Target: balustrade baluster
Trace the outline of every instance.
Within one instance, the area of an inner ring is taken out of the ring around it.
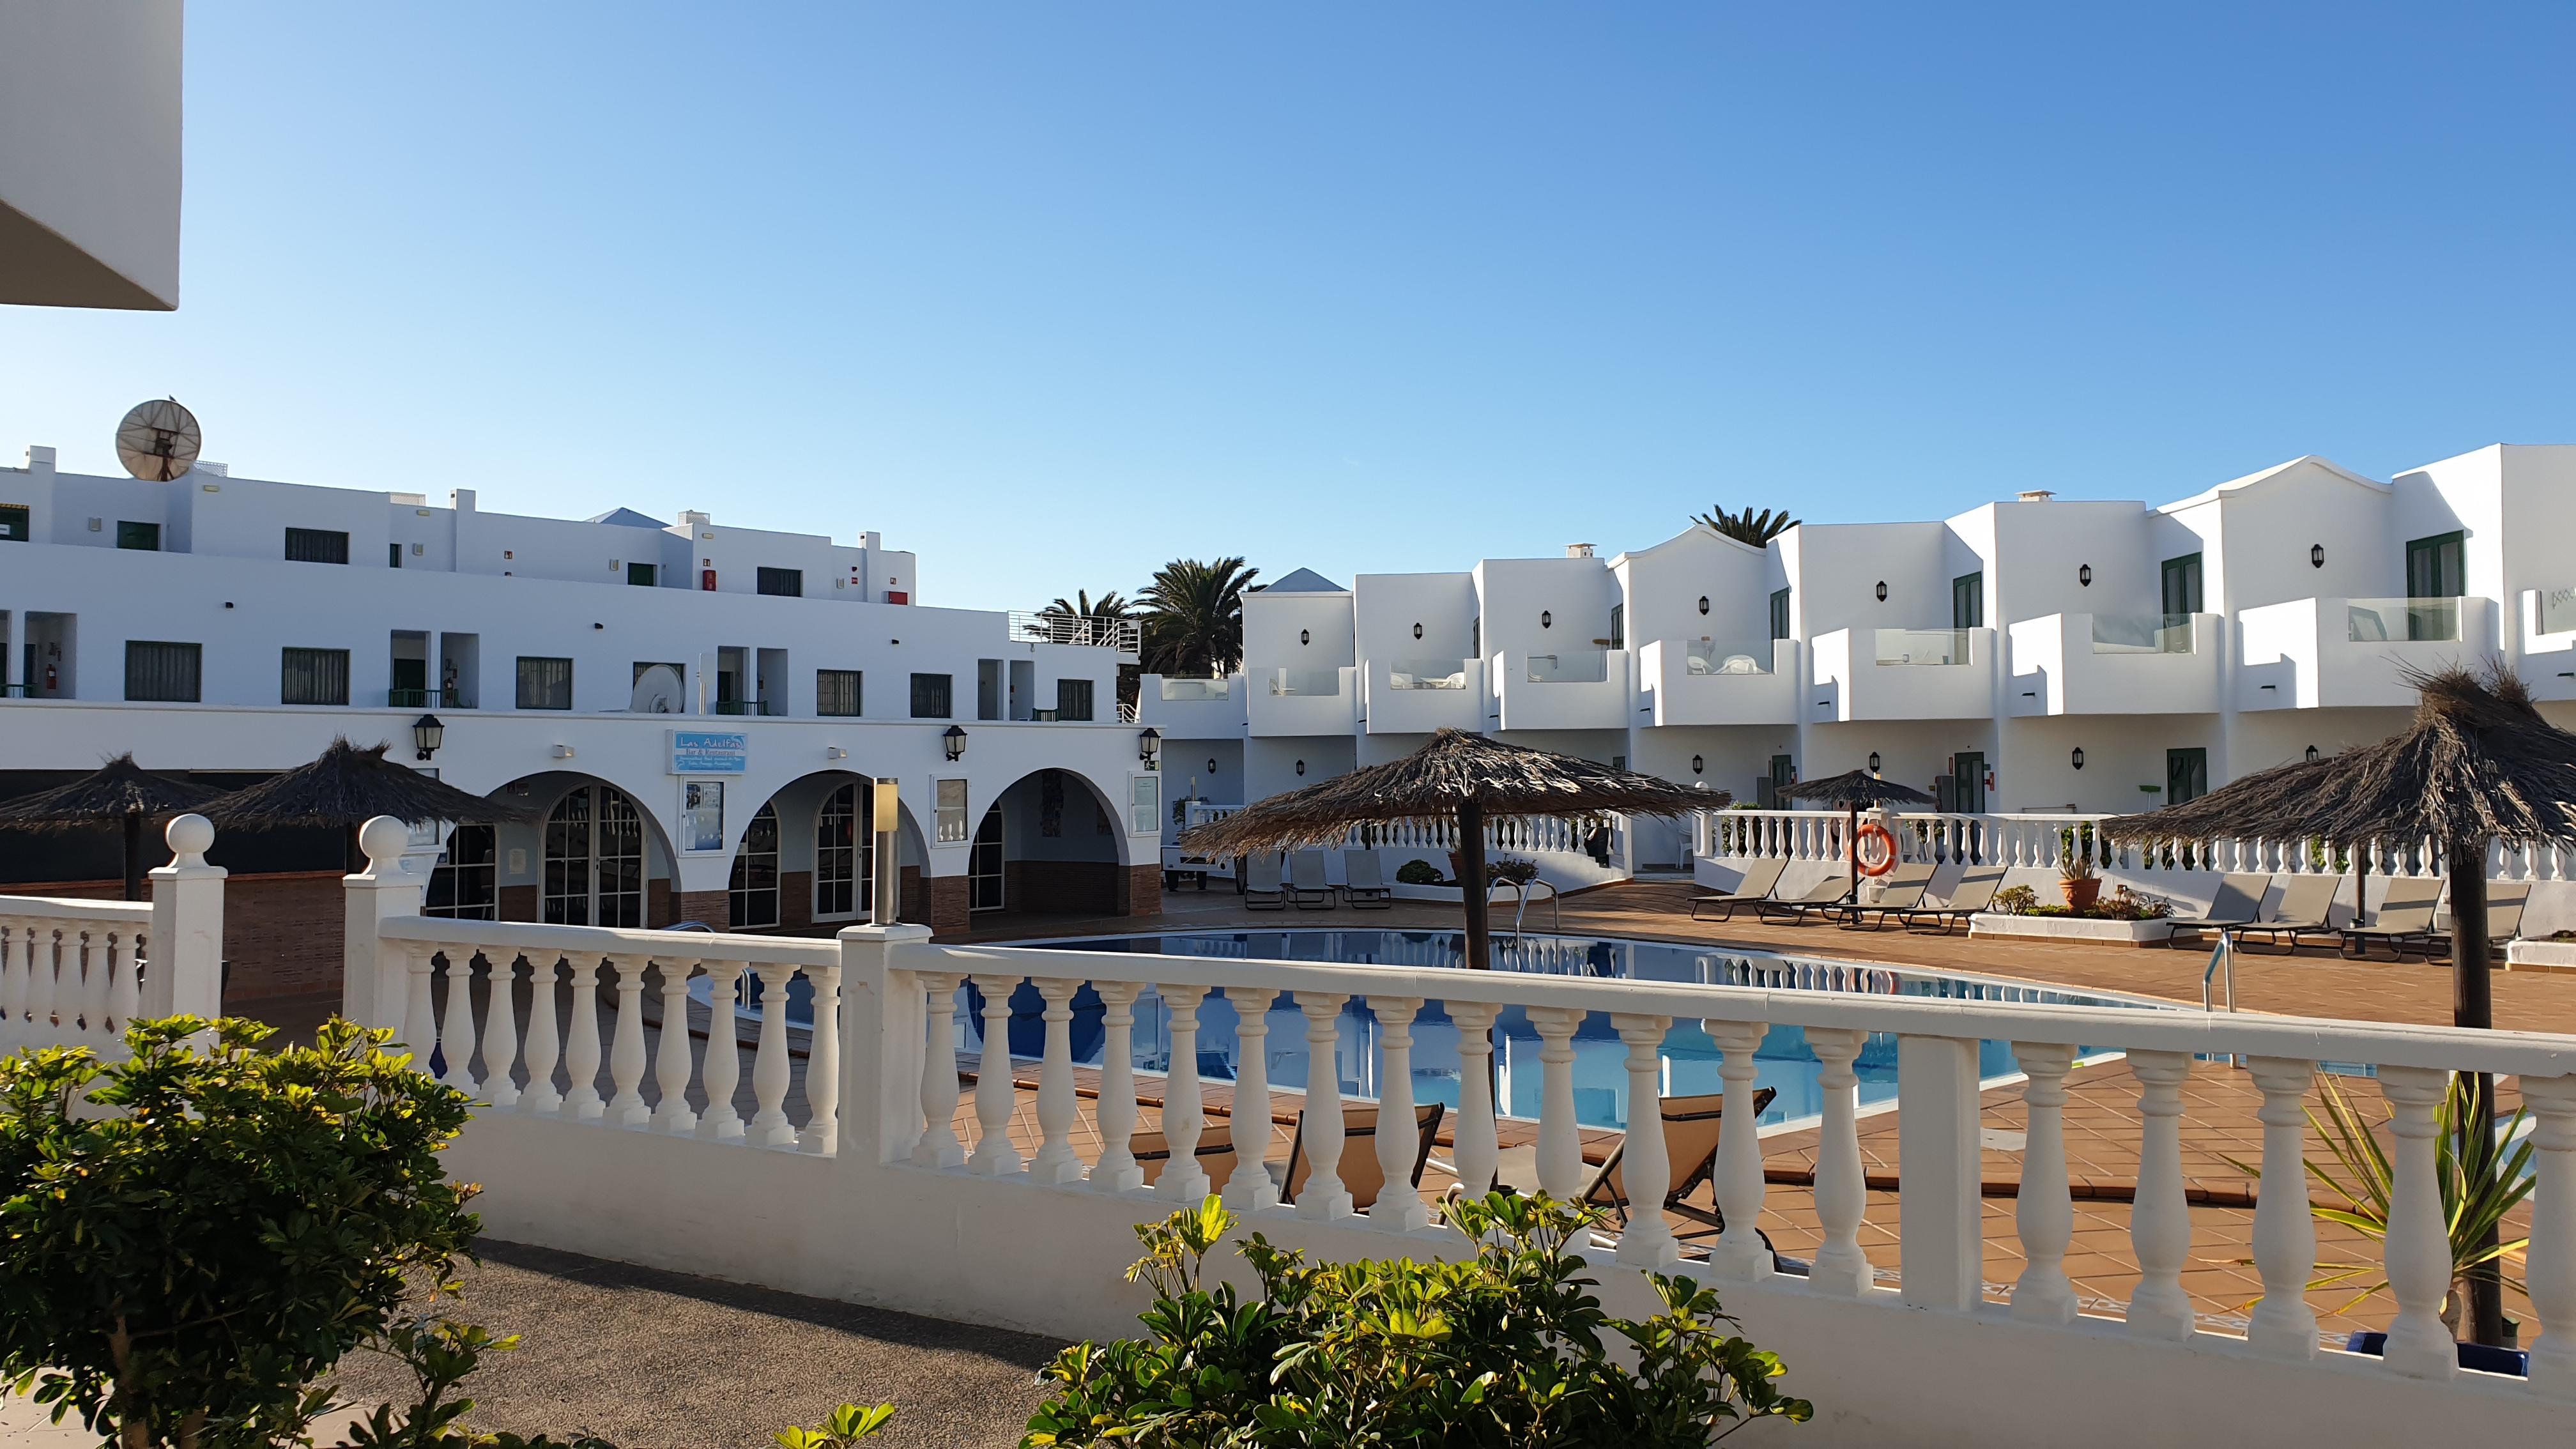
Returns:
[[[2023,1095],[2026,1123],[2022,1173],[2016,1207],[2016,1226],[2027,1264],[2016,1282],[2011,1301],[2012,1316],[2025,1321],[2062,1324],[2074,1321],[2079,1303],[2062,1265],[2071,1240],[2074,1219],[2063,1133],[2063,1110],[2067,1101],[2066,1080],[2076,1052],[2069,1044],[2015,1042],[2011,1045],[2017,1065],[2026,1077]]]
[[[434,947],[414,944],[406,948],[408,983],[404,1038],[411,1051],[414,1069],[431,1074],[439,1040],[439,1028],[433,1000]]]
[[[1041,1142],[1027,1169],[1032,1181],[1060,1185],[1079,1181],[1083,1168],[1072,1146],[1071,1133],[1077,1115],[1070,1044],[1071,1002],[1081,983],[1070,979],[1037,978],[1032,981],[1043,1002],[1042,1020],[1044,1029],[1037,1111]]]
[[[1576,1009],[1532,1008],[1525,1013],[1539,1037],[1542,1072],[1540,1123],[1537,1150],[1537,1167],[1541,1190],[1556,1198],[1571,1201],[1581,1189],[1584,1172],[1573,1091],[1573,1036],[1586,1014]]]
[[[139,972],[142,961],[142,939],[137,931],[129,929],[110,937],[112,965],[108,1006],[112,1032],[119,1035],[128,1027],[139,1010]]]
[[[1160,984],[1157,989],[1169,1013],[1167,1029],[1170,1048],[1161,1127],[1170,1154],[1156,1186],[1162,1198],[1195,1206],[1207,1196],[1211,1187],[1195,1153],[1205,1124],[1197,1057],[1198,1013],[1208,988]]]
[[[1022,977],[977,973],[972,979],[983,998],[983,1041],[974,1100],[979,1136],[967,1166],[978,1175],[1003,1176],[1021,1172],[1024,1162],[1009,1138],[1009,1125],[1016,1104],[1009,1047],[1010,999]]]
[[[1371,997],[1368,1002],[1378,1022],[1381,1072],[1375,1143],[1382,1184],[1378,1197],[1368,1210],[1373,1225],[1388,1232],[1411,1232],[1429,1226],[1429,1213],[1412,1178],[1421,1143],[1412,1087],[1412,1026],[1424,1002],[1419,998]]]
[[[617,997],[609,1064],[613,1093],[603,1113],[611,1123],[628,1129],[648,1126],[652,1114],[640,1091],[647,1064],[641,1009],[647,957],[610,957],[606,968],[614,973],[613,986]]]
[[[2453,1278],[2451,1253],[2438,1190],[2436,1161],[2437,1113],[2450,1084],[2447,1071],[2382,1065],[2377,1080],[2391,1108],[2390,1196],[2385,1249],[2385,1272],[2398,1308],[2388,1327],[2383,1360],[2391,1371],[2411,1377],[2448,1380],[2458,1372],[2454,1338],[2439,1317]]]
[[[1269,1031],[1267,1015],[1277,997],[1276,990],[1258,987],[1231,987],[1224,993],[1237,1012],[1238,1056],[1230,1121],[1231,1141],[1236,1153],[1236,1166],[1228,1181],[1220,1186],[1226,1204],[1240,1213],[1277,1205],[1279,1194],[1264,1165],[1271,1137],[1271,1099],[1266,1042]]]
[[[555,1084],[555,1069],[562,1053],[557,1000],[562,959],[542,954],[530,958],[530,1005],[526,1044],[528,1086],[520,1101],[522,1109],[534,1114],[555,1115],[563,1109],[566,1100]]]
[[[1875,1276],[1857,1235],[1866,1210],[1866,1181],[1857,1135],[1855,1062],[1868,1037],[1859,1029],[1808,1027],[1804,1035],[1820,1061],[1821,1112],[1814,1196],[1823,1239],[1811,1269],[1809,1287],[1812,1292],[1847,1297],[1860,1295],[1871,1287]]]
[[[452,947],[443,953],[447,958],[445,1005],[441,1018],[439,1037],[446,1072],[441,1079],[449,1086],[472,1095],[478,1090],[471,1066],[476,1044],[476,1025],[472,995],[472,951]]]
[[[693,1135],[698,1118],[687,1102],[687,1090],[693,1073],[693,1035],[689,1028],[690,1000],[688,987],[695,963],[661,960],[656,963],[660,979],[660,1030],[654,1054],[654,1075],[659,1100],[648,1121],[653,1131],[671,1135]],[[710,1001],[710,1044],[722,1025],[723,1003]]]
[[[1338,1176],[1345,1138],[1338,1060],[1340,1014],[1345,995],[1325,992],[1298,992],[1293,995],[1307,1022],[1308,1063],[1305,1111],[1302,1133],[1311,1168],[1294,1204],[1300,1218],[1325,1219],[1347,1216],[1353,1212],[1351,1196]]]
[[[1132,1154],[1132,1140],[1138,1121],[1133,1072],[1133,1009],[1140,993],[1136,983],[1094,982],[1094,991],[1102,999],[1104,1033],[1098,1115],[1103,1147],[1087,1178],[1095,1190],[1113,1193],[1131,1191],[1141,1185],[1142,1173]]]
[[[605,1106],[597,1088],[601,1059],[598,992],[598,977],[605,964],[584,956],[572,961],[570,1010],[565,1057],[569,1088],[565,1100],[564,1113],[578,1120],[595,1120],[604,1116]]]
[[[29,1019],[36,1038],[40,1042],[57,1040],[55,1018],[62,1001],[60,961],[62,948],[61,932],[52,926],[40,923],[36,928],[31,946],[31,974]]]
[[[1629,1207],[1616,1252],[1617,1261],[1650,1270],[1662,1269],[1680,1261],[1680,1250],[1663,1211],[1673,1181],[1661,1113],[1661,1046],[1672,1021],[1667,1017],[1617,1013],[1610,1020],[1626,1047],[1627,1127],[1620,1167],[1621,1189]]]
[[[2129,1330],[2133,1335],[2180,1339],[2191,1336],[2195,1313],[2179,1276],[2189,1250],[2190,1226],[2180,1155],[2181,1089],[2189,1077],[2191,1063],[2188,1053],[2131,1050],[2127,1055],[2128,1067],[2140,1086],[2141,1144],[2132,1215],[2133,1248],[2143,1273],[2126,1311]]]
[[[927,1031],[920,1084],[922,1131],[910,1151],[910,1160],[917,1166],[945,1169],[963,1166],[967,1151],[956,1134],[954,1121],[961,1094],[956,1062],[958,1046],[956,1012],[958,990],[966,978],[957,974],[924,972],[918,977],[925,991]]]
[[[812,1014],[805,1088],[810,1117],[797,1142],[802,1150],[826,1156],[838,1155],[838,1096],[840,1088],[840,967],[836,964],[806,967]]]
[[[1758,1131],[1760,1118],[1755,1106],[1756,1052],[1769,1031],[1766,1023],[1709,1019],[1702,1026],[1722,1053],[1720,1071],[1724,1086],[1724,1104],[1714,1189],[1726,1227],[1710,1251],[1712,1268],[1723,1275],[1745,1279],[1769,1275],[1773,1269],[1770,1253],[1758,1236],[1765,1195]]]
[[[2535,1344],[2529,1341],[2529,1383],[2533,1393],[2559,1401],[2576,1401],[2576,1076],[2544,1078],[2519,1077],[2519,1091],[2534,1116],[2535,1183],[2526,1270],[2526,1284],[2543,1331]]]
[[[2249,1073],[2264,1099],[2257,1118],[2264,1126],[2264,1144],[2253,1233],[2253,1254],[2265,1290],[2250,1316],[2247,1337],[2253,1350],[2268,1357],[2298,1361],[2315,1356],[2319,1323],[2305,1295],[2318,1255],[2304,1160],[2305,1096],[2313,1078],[2313,1062],[2255,1056],[2247,1060]]]
[[[753,1070],[753,1083],[757,1109],[744,1134],[750,1146],[788,1148],[796,1143],[796,1131],[784,1109],[790,1084],[791,1067],[786,1036],[789,985],[796,971],[792,965],[764,962],[749,966],[761,984],[760,1025]]]
[[[486,1102],[496,1109],[507,1110],[516,1107],[521,1095],[514,1079],[519,1050],[515,998],[517,953],[505,948],[499,956],[487,957],[486,1003],[481,1049],[484,1073],[481,1084]]]
[[[1498,1156],[1498,1138],[1493,1091],[1491,1029],[1499,1008],[1490,1003],[1446,1002],[1446,1012],[1457,1029],[1460,1064],[1460,1105],[1453,1135],[1454,1161],[1459,1181],[1469,1196],[1481,1197],[1493,1188]]]

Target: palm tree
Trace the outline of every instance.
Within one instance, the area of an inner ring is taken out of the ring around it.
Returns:
[[[1120,620],[1135,617],[1134,606],[1115,590],[1106,591],[1099,601],[1091,600],[1086,591],[1077,590],[1076,601],[1070,602],[1059,596],[1039,612],[1047,616]]]
[[[1693,515],[1691,521],[1758,548],[1800,522],[1782,510],[1776,513],[1766,508],[1758,514],[1749,506],[1732,515],[1720,506],[1711,512]]]
[[[1238,556],[1209,561],[1181,559],[1167,563],[1138,597],[1143,607],[1143,663],[1147,671],[1171,675],[1222,676],[1240,666],[1243,646],[1242,597],[1259,573]]]

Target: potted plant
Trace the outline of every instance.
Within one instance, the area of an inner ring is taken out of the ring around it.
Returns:
[[[2061,889],[2065,904],[2071,911],[2079,914],[2091,910],[2097,902],[2102,886],[2089,852],[2068,855],[2059,871]]]

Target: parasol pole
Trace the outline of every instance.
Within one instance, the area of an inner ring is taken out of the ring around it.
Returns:
[[[1848,900],[1857,903],[1859,875],[1857,865],[1857,822],[1859,807],[1855,804],[1851,807],[1846,831],[1847,853],[1847,873],[1849,884]]]
[[[2455,1026],[2492,1030],[2485,840],[2459,839],[2446,843],[2452,920]],[[2473,1182],[2496,1171],[2494,1079],[2485,1072],[2470,1075],[2467,1120],[2457,1126],[2462,1139],[2456,1147],[2462,1169]],[[2470,1340],[2483,1345],[2503,1346],[2502,1287],[2496,1262],[2489,1262],[2472,1269],[2468,1276],[2462,1326]],[[2490,1249],[2500,1240],[2492,1224],[2479,1242]]]
[[[1483,834],[1484,808],[1473,800],[1460,803],[1457,813],[1462,893],[1464,899],[1466,956],[1469,969],[1490,970],[1489,894]]]
[[[137,811],[128,811],[123,818],[123,877],[124,899],[130,903],[145,900],[143,885],[144,873],[142,861],[144,815]]]

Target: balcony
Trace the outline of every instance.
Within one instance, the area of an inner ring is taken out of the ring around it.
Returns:
[[[2241,644],[2237,705],[2244,710],[2335,707],[2412,706],[2418,695],[2402,678],[2406,671],[2473,662],[2496,649],[2496,610],[2492,600],[2472,597],[2407,599],[2311,598],[2243,610],[2238,616]]]
[[[1490,675],[1497,703],[1494,717],[1501,729],[1626,729],[1631,705],[1630,654],[1627,650],[1570,649],[1541,654],[1503,653],[1494,656]]]
[[[1146,674],[1140,680],[1136,722],[1154,727],[1170,738],[1239,739],[1246,733],[1245,675],[1214,679]]]
[[[1966,629],[1843,629],[1813,639],[1813,684],[1808,694],[1810,719],[1821,722],[1990,718],[1993,714],[1992,653],[1995,631],[1983,627]]]
[[[1249,733],[1255,736],[1330,736],[1351,734],[1357,719],[1356,669],[1349,666],[1305,670],[1276,668],[1247,671],[1250,692],[1247,700]]]
[[[1777,725],[1797,722],[1798,644],[1792,639],[1726,644],[1703,640],[1657,640],[1646,642],[1638,652],[1639,697],[1633,713],[1638,722],[1656,725]]]
[[[465,702],[462,689],[392,688],[387,691],[387,707],[395,709],[422,708],[464,709],[473,707]]]
[[[1482,729],[1486,714],[1483,661],[1476,660],[1371,660],[1362,665],[1363,713],[1367,732],[1377,734],[1418,734],[1448,727],[1471,731]]]
[[[1131,660],[1138,655],[1141,628],[1137,620],[1044,612],[1011,611],[1008,616],[1011,639],[1024,643],[1048,643],[1067,646],[1108,648]]]
[[[2576,700],[2576,587],[2525,591],[2520,594],[2520,650],[2523,675],[2537,699],[2556,701]]]
[[[2009,625],[2011,674],[2005,699],[2014,716],[2181,714],[2215,713],[2219,708],[2222,616],[2206,613],[2189,615],[2060,614]]]
[[[710,707],[713,714],[721,716],[772,717],[784,716],[785,711],[774,700],[762,699],[749,701],[739,700],[721,700],[713,702]]]

